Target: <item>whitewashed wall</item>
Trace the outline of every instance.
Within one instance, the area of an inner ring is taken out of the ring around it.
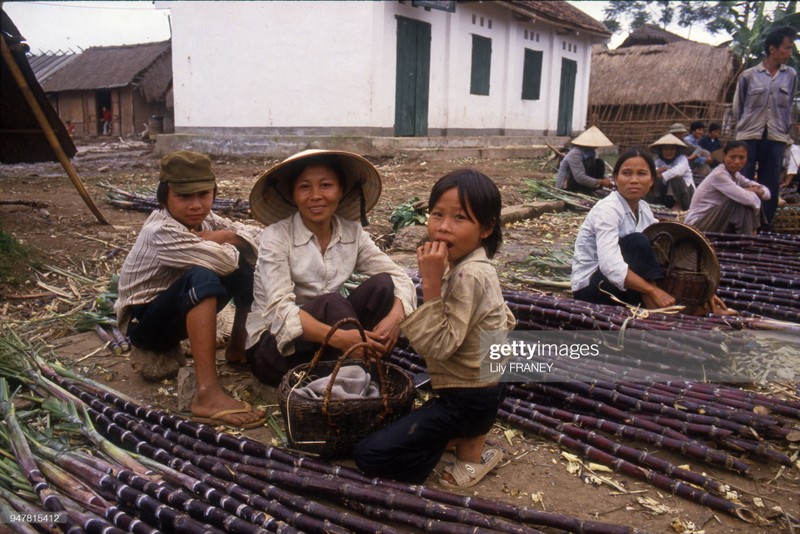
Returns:
[[[552,25],[514,21],[510,11],[492,3],[459,3],[455,14],[413,7],[410,2],[174,2],[157,2],[157,6],[171,8],[176,131],[220,129],[255,133],[287,129],[374,129],[391,132],[394,124],[397,15],[431,23],[432,29],[428,130],[455,132],[556,132],[558,100],[562,56],[578,61],[573,130],[583,130],[586,118],[592,40],[572,34],[560,36]],[[490,96],[469,94],[472,34],[492,38]],[[544,51],[541,96],[536,102],[520,99],[525,47]],[[574,53],[562,49],[562,39],[578,45]],[[524,39],[524,30],[539,34],[539,42]]]

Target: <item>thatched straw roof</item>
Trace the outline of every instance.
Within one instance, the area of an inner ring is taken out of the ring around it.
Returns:
[[[611,33],[603,24],[565,1],[510,0],[502,2],[496,2],[496,5],[510,9],[519,15],[530,20],[538,20],[578,32],[582,32],[601,37],[610,37]]]
[[[632,46],[655,45],[662,45],[674,42],[687,41],[685,38],[665,30],[653,24],[646,23],[641,26],[629,34],[627,38],[620,44],[618,48],[626,48]]]
[[[118,88],[133,85],[138,87],[146,99],[151,101],[162,97],[172,82],[171,57],[171,41],[162,42],[133,45],[89,48],[42,83],[43,89],[48,92],[77,91]]]
[[[658,46],[636,46],[623,49],[608,50],[600,46],[593,47],[592,66],[589,95],[589,106],[633,104],[643,105],[685,102],[713,102],[723,99],[736,70],[734,55],[727,49],[689,41],[682,41]]]
[[[0,163],[58,161],[56,154],[26,99],[5,58],[0,61],[0,86],[2,86],[2,98],[0,98]],[[29,64],[26,54],[30,47],[24,43],[25,39],[4,11],[0,11],[1,15],[0,28],[2,32],[2,38],[9,47],[13,60],[21,72],[23,77],[56,137],[64,152],[69,157],[73,157],[77,151],[73,142],[38,82]]]

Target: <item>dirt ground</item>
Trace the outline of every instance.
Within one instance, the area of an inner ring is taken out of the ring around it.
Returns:
[[[94,293],[102,291],[113,273],[117,272],[147,214],[113,207],[106,202],[105,182],[129,191],[156,185],[159,159],[150,145],[142,143],[93,143],[82,146],[74,164],[87,189],[113,226],[98,225],[58,163],[0,166],[0,201],[38,201],[48,205],[44,208],[0,204],[0,228],[33,250],[38,271],[20,272],[16,282],[0,284],[0,321],[31,339],[44,341],[82,372],[146,403],[180,411],[175,380],[155,384],[146,382],[133,371],[125,355],[116,356],[103,349],[93,332],[75,334],[73,313],[93,301]],[[597,484],[587,464],[573,470],[558,445],[517,431],[510,433],[498,423],[490,440],[505,451],[506,459],[493,475],[468,492],[552,512],[632,526],[651,532],[763,533],[790,530],[779,523],[752,525],[658,490],[654,486],[614,473],[598,473],[614,482]],[[469,160],[447,161],[395,158],[375,162],[384,180],[382,198],[372,214],[369,230],[379,243],[391,242],[389,216],[396,205],[415,197],[426,198],[435,179],[455,167],[472,166],[491,176],[502,190],[505,205],[519,204],[526,180],[552,177],[539,160]],[[726,481],[746,505],[765,517],[775,505],[796,516],[800,510],[800,463],[790,468],[754,463],[755,478],[749,480],[709,466],[688,462],[691,468]],[[539,219],[512,224],[504,229],[506,244],[496,261],[505,285],[519,285],[514,278],[531,252],[570,247],[581,217],[571,214],[550,214]],[[255,178],[276,160],[213,160],[220,187],[219,197],[246,199]],[[247,372],[226,365],[220,352],[219,371],[227,388],[237,397],[268,407],[279,422],[275,389],[258,384]],[[246,432],[249,436],[267,442],[278,443],[269,426]],[[414,267],[413,255],[389,250],[401,265]],[[656,451],[659,455],[678,464],[687,464],[687,459]],[[75,278],[59,274],[60,270],[78,274]],[[435,484],[435,473],[428,482]]]

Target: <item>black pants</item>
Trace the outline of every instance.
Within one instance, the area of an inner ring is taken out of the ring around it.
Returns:
[[[361,471],[368,476],[376,476],[416,484],[423,483],[436,466],[451,439],[476,437],[488,433],[495,421],[497,412],[505,394],[505,384],[491,387],[475,388],[448,388],[437,390],[439,396],[432,399],[406,416],[369,435],[357,444],[353,453],[356,463]]]
[[[186,317],[190,310],[207,298],[213,297],[217,298],[217,309],[218,313],[232,298],[236,306],[249,309],[253,301],[253,269],[240,257],[239,268],[228,276],[221,276],[206,268],[194,267],[188,270],[174,283],[149,303],[131,307],[132,318],[127,331],[133,345],[143,349],[159,352],[171,349],[187,338]]]
[[[584,167],[587,174],[593,178],[600,180],[604,178],[605,174],[605,164],[603,159],[599,158],[590,158],[584,160]],[[570,172],[567,178],[566,190],[586,194],[593,194],[597,189],[587,187],[579,183],[572,177]]]
[[[631,271],[648,281],[658,280],[664,278],[664,271],[656,258],[649,238],[642,233],[636,232],[619,239],[619,244],[622,256]],[[621,290],[611,283],[601,272],[599,268],[590,277],[589,285],[572,293],[575,299],[598,304],[619,305],[600,289],[612,294],[620,300],[634,306],[642,305],[641,295],[637,292],[630,290]]]
[[[394,285],[389,274],[382,273],[371,277],[360,285],[346,298],[337,293],[322,294],[304,305],[300,308],[322,323],[332,325],[344,318],[356,318],[365,330],[372,330],[391,310],[394,304]],[[283,356],[278,349],[275,337],[266,331],[258,342],[246,352],[247,359],[255,376],[262,382],[276,387],[285,373],[298,365],[310,362],[320,345],[299,338],[294,341],[295,351],[291,356]],[[341,355],[340,351],[329,347],[321,359],[326,360],[336,359]],[[344,325],[342,329],[355,329],[354,325]]]

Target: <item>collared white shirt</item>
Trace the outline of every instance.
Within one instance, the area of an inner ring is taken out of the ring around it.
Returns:
[[[639,215],[637,219],[626,201],[617,190],[595,204],[584,221],[576,239],[572,265],[571,288],[576,291],[588,286],[591,275],[599,268],[612,284],[621,290],[625,290],[624,282],[628,272],[628,266],[623,259],[619,244],[621,238],[635,232],[641,232],[649,226],[657,222],[648,204],[640,199],[638,206]]]
[[[334,215],[331,240],[323,256],[315,236],[304,224],[298,212],[290,217],[271,225],[264,230],[259,248],[254,284],[254,301],[246,324],[248,336],[246,344],[248,348],[256,344],[264,332],[269,331],[276,339],[279,351],[286,356],[294,354],[294,340],[302,336],[303,330],[300,318],[300,306],[321,295],[338,292],[352,273],[358,273],[370,276],[381,273],[390,274],[394,284],[394,294],[402,302],[406,317],[416,308],[416,290],[409,276],[383,252],[377,246],[358,222],[346,220]]]
[[[695,188],[693,176],[688,158],[684,154],[679,154],[669,163],[660,158],[656,159],[655,164],[657,168],[664,167],[670,167],[661,174],[664,181],[666,183],[675,178],[681,178],[690,190]]]

